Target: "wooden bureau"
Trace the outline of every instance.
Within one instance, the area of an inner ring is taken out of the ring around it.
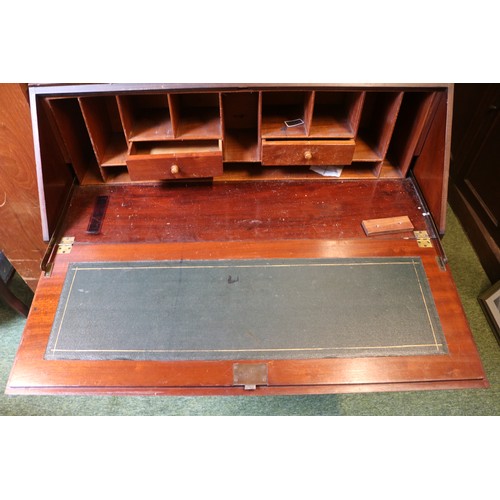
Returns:
[[[440,243],[445,228],[453,85],[317,85],[148,84],[30,86],[30,94],[43,235],[48,245],[34,301],[6,390],[10,394],[291,394],[484,387],[488,384]],[[449,352],[439,355],[321,357],[313,359],[214,359],[208,360],[46,359],[45,352],[68,270],[74,263],[183,261],[386,258],[415,257],[422,261]]]

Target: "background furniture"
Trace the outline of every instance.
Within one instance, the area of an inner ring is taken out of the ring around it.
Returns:
[[[4,301],[7,305],[16,311],[22,316],[27,317],[29,310],[29,306],[13,293],[9,287],[9,283],[13,277],[15,272],[13,267],[2,252],[0,250],[0,299]]]
[[[455,88],[453,129],[452,133],[449,202],[461,222],[475,249],[486,272],[493,284],[500,279],[500,113],[500,84],[457,84]]]

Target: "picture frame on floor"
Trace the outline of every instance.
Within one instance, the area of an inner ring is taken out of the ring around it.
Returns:
[[[479,295],[478,300],[500,345],[500,280],[497,283],[481,294]]]

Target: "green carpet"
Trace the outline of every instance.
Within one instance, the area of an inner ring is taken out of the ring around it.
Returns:
[[[453,275],[490,383],[490,388],[484,389],[336,395],[239,397],[158,397],[64,396],[7,396],[3,394],[25,321],[0,303],[0,343],[2,355],[0,361],[0,415],[80,415],[84,416],[129,415],[208,415],[219,416],[242,415],[252,416],[263,415],[388,415],[500,415],[500,348],[477,301],[477,295],[491,286],[473,250],[453,213],[449,209],[447,233],[443,241]],[[21,281],[17,278],[12,285],[16,293],[23,293]]]

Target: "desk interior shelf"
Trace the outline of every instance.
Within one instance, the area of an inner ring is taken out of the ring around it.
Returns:
[[[169,106],[168,95],[164,93],[146,94],[118,96],[118,102],[124,131],[128,140],[133,141],[166,140],[173,138],[173,129]]]
[[[235,171],[249,170],[243,177],[267,178],[266,168],[293,166],[297,178],[309,177],[303,173],[315,165],[327,165],[330,153],[332,166],[344,162],[340,178],[399,178],[407,175],[431,116],[436,90],[426,90],[315,88],[309,89],[288,87],[273,89],[255,87],[235,90],[130,92],[69,96],[49,96],[45,98],[58,138],[79,182],[83,183],[130,182],[128,174],[130,152],[144,149],[132,148],[132,144],[154,142],[160,148],[168,148],[171,141],[185,141],[194,163],[204,157],[203,141],[220,141],[223,169],[217,168],[217,179],[233,178]],[[154,163],[158,157],[150,155]],[[235,170],[233,164],[242,164]],[[140,155],[147,162],[147,155]]]

